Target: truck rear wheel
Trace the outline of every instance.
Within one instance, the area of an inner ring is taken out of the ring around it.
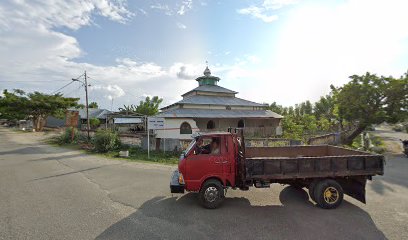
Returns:
[[[310,198],[314,201],[317,202],[316,199],[315,194],[316,186],[319,181],[320,180],[316,179],[312,181],[309,185],[308,190]]]
[[[202,187],[199,193],[199,198],[201,203],[205,208],[210,209],[214,209],[218,207],[222,202],[224,199],[224,189],[222,185],[218,180],[210,179],[205,182]]]
[[[326,179],[317,183],[314,190],[315,194],[316,201],[319,207],[320,207],[324,209],[333,209],[338,207],[342,202],[344,193],[342,188],[340,184],[339,184],[334,180],[330,179]]]

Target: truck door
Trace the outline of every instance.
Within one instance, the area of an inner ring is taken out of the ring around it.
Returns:
[[[209,177],[217,177],[221,179],[224,179],[223,163],[225,162],[223,154],[225,150],[221,143],[221,137],[202,137],[203,144],[200,147],[198,144],[188,157],[186,163],[186,172],[185,181],[187,188],[193,191],[198,191],[203,181]],[[218,142],[218,151],[212,147],[214,141]],[[198,139],[197,142],[199,144],[200,141]]]
[[[228,180],[232,186],[235,182],[235,177],[234,156],[234,150],[233,145],[232,138],[227,135],[223,137],[222,146],[223,144],[223,152],[221,162],[222,160],[223,168],[223,172],[224,178]]]

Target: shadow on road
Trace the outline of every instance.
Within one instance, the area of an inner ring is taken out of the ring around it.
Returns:
[[[36,159],[27,160],[29,161],[32,162],[42,161],[59,160],[69,159],[78,157],[83,156],[85,155],[82,153],[74,153],[76,154],[65,155],[55,156],[48,157]]]
[[[156,197],[146,202],[134,213],[111,226],[95,239],[386,239],[384,235],[376,226],[369,215],[360,208],[345,201],[337,210],[325,210],[315,207],[304,190],[298,190],[291,187],[287,187],[281,191],[279,198],[282,205],[259,206],[253,205],[245,198],[226,198],[224,204],[218,209],[212,210],[204,209],[198,204],[197,194],[189,193],[179,197]]]
[[[42,147],[23,147],[25,148],[20,148],[13,150],[4,151],[0,151],[0,155],[17,154],[38,154],[47,153],[45,149]]]
[[[73,174],[77,173],[81,173],[89,171],[98,169],[106,166],[97,166],[99,167],[94,167],[80,170],[74,171],[69,172],[55,175],[44,177],[34,179],[31,181],[35,181],[42,180],[52,178],[64,176]]]

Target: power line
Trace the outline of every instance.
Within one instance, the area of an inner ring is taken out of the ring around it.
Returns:
[[[43,82],[64,82],[66,81],[62,81],[48,80],[34,80],[36,81],[30,80],[15,81],[9,80],[0,80],[0,83],[5,82],[23,83],[32,82],[30,83]]]
[[[73,81],[70,82],[62,87],[58,89],[51,93],[52,94],[54,94],[61,90],[69,85],[73,83]]]
[[[74,92],[78,91],[82,86],[81,84],[79,87],[73,90],[68,93],[64,94],[65,95],[67,96]]]

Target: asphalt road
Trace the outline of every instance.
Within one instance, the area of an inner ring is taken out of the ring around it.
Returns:
[[[169,180],[173,167],[152,164],[134,163],[86,155],[78,151],[50,146],[40,142],[44,135],[29,133],[17,133],[0,127],[0,239],[388,239],[408,239],[408,159],[399,154],[388,154],[385,176],[377,177],[367,185],[367,205],[345,196],[345,202],[336,210],[323,210],[316,207],[305,191],[274,184],[271,189],[252,189],[247,192],[229,190],[226,200],[221,208],[214,210],[200,208],[195,194],[171,195],[168,188]],[[395,139],[408,138],[407,134],[395,133],[385,129],[376,133],[386,137],[388,144],[399,147]]]

